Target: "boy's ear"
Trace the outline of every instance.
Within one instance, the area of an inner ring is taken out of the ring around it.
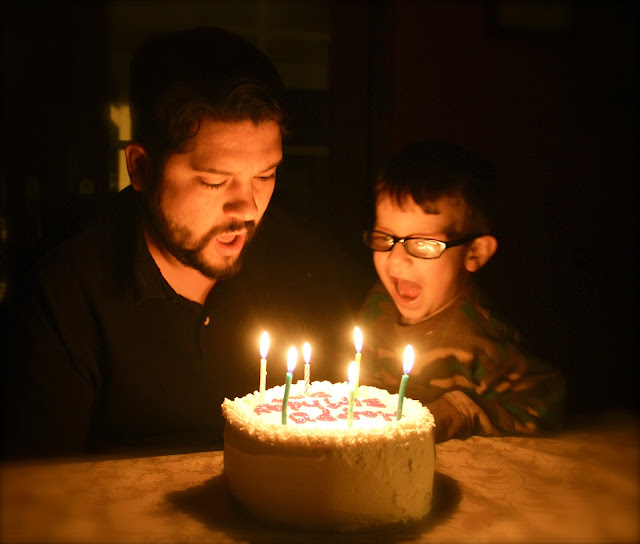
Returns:
[[[132,142],[126,145],[124,150],[125,154],[127,169],[132,185],[136,191],[144,191],[147,187],[150,181],[151,171],[151,163],[150,158],[145,148],[140,143]]]
[[[470,272],[475,272],[484,266],[494,254],[496,252],[498,244],[497,239],[491,235],[484,235],[475,239],[470,246],[465,257],[465,268]]]

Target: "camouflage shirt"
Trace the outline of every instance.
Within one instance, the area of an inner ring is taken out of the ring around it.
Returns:
[[[519,334],[480,305],[473,295],[465,295],[437,315],[413,325],[401,325],[399,312],[385,288],[379,281],[371,290],[362,308],[359,321],[365,336],[362,358],[360,383],[382,387],[397,393],[401,375],[404,346],[411,344],[415,352],[415,362],[407,383],[406,396],[419,400],[431,410],[436,422],[436,441],[479,435],[529,434],[560,427],[565,395],[565,383],[561,374],[547,363],[523,353]]]

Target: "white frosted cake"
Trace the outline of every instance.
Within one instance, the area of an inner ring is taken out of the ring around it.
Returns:
[[[398,396],[377,388],[360,386],[354,403],[352,424],[348,424],[348,383],[312,382],[306,397],[302,395],[304,383],[300,381],[291,387],[286,425],[282,424],[283,385],[266,390],[262,404],[258,392],[233,400],[225,399],[222,407],[226,422],[224,438],[224,469],[232,495],[257,518],[273,523],[318,530],[352,530],[384,526],[419,520],[429,513],[432,499],[435,453],[433,434],[434,421],[431,413],[416,400],[404,398],[401,420],[396,419]]]

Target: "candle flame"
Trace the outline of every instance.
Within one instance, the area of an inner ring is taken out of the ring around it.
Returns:
[[[310,363],[311,351],[311,347],[309,343],[305,342],[303,346],[303,358],[305,363]]]
[[[270,341],[268,333],[265,330],[262,334],[260,342],[260,354],[262,359],[266,359],[267,357],[269,347],[269,343]]]
[[[413,368],[415,355],[414,354],[414,350],[411,345],[407,345],[404,352],[403,364],[403,368],[404,374],[409,374]]]
[[[359,353],[362,351],[363,343],[363,336],[361,331],[359,327],[356,326],[354,330],[354,342],[356,351]]]
[[[357,365],[355,361],[352,361],[349,366],[348,369],[348,376],[349,384],[353,386],[355,385],[358,380],[358,369]]]
[[[290,347],[287,358],[287,368],[288,372],[293,373],[295,369],[297,361],[297,355],[298,357],[297,351],[295,347]]]

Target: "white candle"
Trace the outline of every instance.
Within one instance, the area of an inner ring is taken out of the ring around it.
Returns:
[[[310,380],[310,366],[311,348],[310,343],[306,342],[303,346],[303,358],[305,363],[304,366],[304,397],[308,396],[309,392]]]
[[[260,398],[260,402],[263,403],[264,401],[264,396],[266,385],[267,363],[266,358],[268,353],[269,345],[269,335],[265,330],[262,334],[260,342],[260,353],[261,357],[260,372],[259,388]]]
[[[354,394],[357,396],[359,384],[360,371],[361,357],[361,353],[363,345],[363,336],[360,328],[356,326],[354,330],[354,343],[356,352],[355,357],[355,365],[357,370],[357,374],[355,379],[355,383]]]

